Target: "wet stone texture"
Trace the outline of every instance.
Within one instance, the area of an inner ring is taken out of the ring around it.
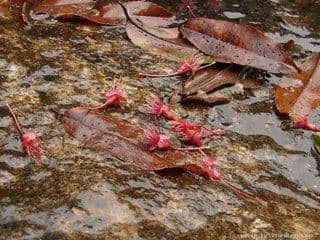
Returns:
[[[221,174],[236,186],[269,202],[269,208],[264,208],[240,199],[225,188],[206,179],[181,171],[170,171],[158,173],[148,173],[127,165],[109,155],[93,152],[64,132],[61,122],[62,113],[73,106],[97,105],[101,100],[100,93],[109,88],[115,78],[122,82],[128,97],[128,103],[121,109],[112,108],[105,111],[135,124],[151,125],[155,120],[138,113],[137,108],[150,93],[159,93],[166,100],[181,90],[182,82],[178,77],[161,80],[137,77],[139,71],[149,72],[170,71],[177,67],[174,63],[150,54],[134,46],[127,38],[123,27],[96,26],[47,20],[35,23],[29,30],[24,29],[7,17],[0,17],[0,147],[0,240],[20,239],[67,240],[98,239],[184,239],[290,239],[315,240],[320,238],[320,157],[312,148],[310,133],[292,128],[289,121],[276,115],[273,97],[273,86],[279,82],[279,77],[267,74],[260,87],[253,90],[228,89],[234,92],[232,101],[227,104],[214,106],[173,103],[172,107],[179,116],[210,126],[230,125],[230,132],[218,139],[208,142],[221,163]],[[292,53],[295,58],[303,59],[313,51],[320,51],[319,5],[307,3],[299,5],[301,1],[221,1],[220,8],[194,8],[195,13],[216,18],[248,23],[266,32],[269,36],[282,42],[292,39],[298,44]],[[4,101],[8,102],[15,110],[25,129],[32,127],[41,138],[45,154],[39,161],[24,157],[17,133],[4,109]],[[279,21],[284,12],[297,17],[308,28],[309,34],[296,32]],[[178,12],[178,1],[156,1]],[[319,117],[317,111],[311,120],[316,121]],[[210,1],[213,7],[218,1]]]

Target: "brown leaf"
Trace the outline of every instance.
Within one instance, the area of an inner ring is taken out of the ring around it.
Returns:
[[[258,87],[256,80],[251,75],[247,76],[243,68],[239,66],[235,65],[230,65],[226,67],[224,63],[220,65],[216,64],[208,68],[201,69],[191,78],[187,81],[181,94],[187,96],[200,92],[199,91],[207,93],[212,91],[220,87],[227,85],[232,85],[238,82],[244,84],[245,87],[254,88]]]
[[[9,5],[9,1],[7,0],[0,0],[0,16],[5,16],[10,15]]]
[[[280,44],[264,35],[264,33],[252,27],[245,25],[241,25],[226,21],[204,18],[193,18],[184,23],[180,28],[181,34],[202,52],[210,56],[213,56],[217,62],[234,63],[241,65],[245,65],[260,69],[266,70],[275,73],[288,73],[296,71],[294,62],[287,56],[286,51],[287,49]]]
[[[225,103],[230,101],[229,97],[226,96],[219,92],[207,93],[201,90],[198,90],[196,94],[194,95],[187,96],[184,100],[200,101],[203,102],[210,104],[221,103]]]
[[[297,122],[302,119],[308,116],[314,109],[320,105],[320,54],[315,54],[302,64],[300,67],[302,69],[301,73],[297,73],[291,74],[282,78],[280,85],[276,87],[275,92],[275,100],[277,108],[279,112],[284,114],[288,114],[293,121],[293,122]]]
[[[34,9],[35,14],[46,13],[55,18],[60,19],[74,19],[81,18],[98,24],[109,25],[117,25],[126,23],[126,17],[120,5],[116,3],[99,4],[94,0],[79,0],[75,1],[55,0],[45,0]],[[142,1],[132,1],[124,4],[132,16],[135,15],[142,21],[147,23],[151,26],[166,26],[171,24],[176,20],[173,14],[160,6],[150,2]]]
[[[180,43],[178,43],[175,41],[170,41],[170,39],[163,39],[155,35],[155,31],[151,34],[143,29],[136,26],[128,21],[126,27],[126,31],[128,36],[133,43],[138,46],[148,51],[153,54],[159,55],[167,59],[179,62],[185,61],[198,52],[194,47]],[[199,64],[207,62],[211,62],[203,55],[200,55],[197,60]]]
[[[108,115],[97,114],[83,109],[75,108],[65,113],[62,119],[63,124],[66,131],[80,141],[86,146],[96,151],[103,152],[107,152],[117,158],[141,169],[150,171],[159,170],[170,168],[182,168],[203,175],[201,168],[199,159],[196,154],[184,153],[177,151],[167,151],[160,155],[149,152],[147,148],[141,141],[144,135],[144,130],[136,126],[130,124],[118,118]]]
[[[87,110],[77,108],[73,108],[65,113],[62,119],[63,124],[66,131],[80,141],[86,146],[96,151],[109,153],[115,157],[127,163],[143,170],[154,171],[172,168],[179,168],[190,171],[196,174],[207,176],[207,174],[202,167],[202,163],[199,159],[199,154],[193,154],[177,151],[170,151],[162,152],[160,156],[148,151],[141,141],[144,134],[144,130],[136,126],[130,124],[116,117],[103,115],[90,112]],[[235,187],[222,178],[219,182],[241,198],[261,205],[266,206],[265,202],[256,197],[246,193]]]

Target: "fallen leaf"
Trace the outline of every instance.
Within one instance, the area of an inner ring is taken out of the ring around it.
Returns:
[[[279,112],[284,114],[288,114],[293,121],[295,123],[309,116],[313,110],[320,105],[320,54],[315,54],[304,62],[300,67],[301,69],[301,73],[294,73],[289,75],[282,78],[280,85],[275,88],[275,101],[277,108]]]
[[[261,69],[275,73],[285,73],[295,72],[297,67],[291,59],[286,54],[287,48],[292,45],[292,40],[285,45],[280,44],[277,42],[264,35],[264,33],[252,27],[245,25],[241,25],[226,21],[204,18],[200,17],[191,19],[186,22],[180,27],[180,31],[186,39],[190,41],[194,46],[202,52],[210,56],[213,56],[217,62],[234,63],[241,65],[245,65],[256,68]]]
[[[151,153],[142,141],[144,134],[144,130],[136,126],[130,124],[116,117],[97,114],[84,109],[74,108],[65,113],[62,119],[63,124],[66,131],[80,141],[87,147],[99,152],[107,152],[117,158],[141,169],[151,171],[160,170],[170,168],[181,168],[192,171],[197,174],[203,175],[201,168],[201,163],[196,156],[201,157],[201,155],[186,153],[179,151],[167,151],[157,154]]]
[[[209,172],[203,166],[201,161],[199,161],[199,153],[192,154],[179,151],[167,151],[157,154],[151,153],[141,141],[145,134],[143,129],[128,123],[116,117],[98,114],[79,108],[73,108],[65,113],[62,119],[63,124],[66,131],[80,141],[89,148],[99,152],[106,152],[127,163],[143,170],[151,171],[155,171],[173,168],[179,168],[190,171],[198,175],[207,176]],[[259,204],[263,206],[267,206],[267,204],[259,198],[246,193],[235,187],[222,178],[219,183],[231,190],[236,195],[246,200]]]
[[[44,0],[34,9],[34,13],[37,14],[46,13],[55,18],[60,19],[76,19],[81,18],[98,24],[107,25],[124,25],[126,22],[126,17],[120,5],[116,3],[100,3],[94,0],[78,0],[74,1],[70,0]],[[143,1],[129,1],[131,2],[124,3],[129,13],[138,17],[140,21],[147,23],[151,26],[166,26],[174,23],[175,17],[172,13],[158,5],[151,2]]]
[[[190,100],[198,100],[203,101],[210,104],[218,102],[228,102],[229,98],[223,94],[216,92],[211,92],[223,86],[232,85],[239,83],[243,84],[245,88],[258,88],[259,86],[257,81],[251,74],[247,74],[246,69],[240,66],[232,64],[226,66],[226,64],[215,64],[213,66],[199,70],[195,75],[188,79],[181,93],[185,98],[183,99]]]
[[[198,52],[199,51],[190,45],[180,44],[175,41],[170,41],[170,39],[164,39],[157,36],[148,32],[141,28],[139,28],[130,22],[128,20],[126,27],[126,31],[128,36],[133,43],[143,49],[148,51],[153,54],[159,55],[167,59],[179,62],[185,61]],[[211,61],[202,54],[197,59],[197,64],[200,64],[209,62]]]
[[[229,97],[226,96],[219,92],[207,93],[201,90],[199,90],[196,94],[185,97],[183,100],[196,101],[204,102],[209,104],[222,103],[226,103],[230,101]]]

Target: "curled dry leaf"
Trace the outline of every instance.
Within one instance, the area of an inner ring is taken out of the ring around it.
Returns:
[[[234,63],[241,65],[245,65],[275,73],[286,73],[295,72],[297,67],[291,59],[287,56],[286,52],[293,43],[292,40],[285,45],[280,44],[277,42],[264,35],[264,33],[252,27],[245,25],[241,25],[226,21],[211,19],[201,17],[191,19],[186,22],[180,27],[180,31],[186,39],[190,41],[194,46],[202,52],[210,56],[213,56],[217,62]]]
[[[181,94],[187,96],[197,93],[198,91],[202,91],[207,93],[212,91],[222,86],[227,85],[232,85],[238,82],[243,83],[246,87],[250,86],[250,87],[258,85],[255,80],[252,76],[246,76],[246,69],[239,66],[233,64],[226,66],[226,64],[216,64],[216,65],[206,68],[200,70],[193,76],[187,81]]]
[[[280,85],[276,87],[275,92],[275,100],[277,108],[279,112],[284,114],[288,114],[293,121],[295,123],[307,117],[311,114],[312,111],[320,105],[320,54],[315,54],[304,62],[300,67],[302,69],[301,73],[294,73],[289,75],[282,78]]]
[[[221,93],[217,92],[211,92],[223,86],[230,85],[237,83],[243,84],[245,88],[258,88],[259,86],[255,78],[251,74],[247,74],[247,69],[237,65],[231,64],[230,65],[224,64],[216,64],[210,67],[199,70],[199,71],[187,81],[181,93],[185,97],[184,100],[196,100],[203,101],[207,103],[212,104],[218,102],[228,102],[229,98]]]

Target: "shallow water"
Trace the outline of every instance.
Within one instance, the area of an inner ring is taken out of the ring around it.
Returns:
[[[146,118],[137,111],[137,107],[144,102],[144,97],[151,92],[158,93],[167,100],[181,89],[180,78],[171,78],[164,81],[138,78],[137,73],[143,70],[147,72],[175,69],[175,63],[150,54],[134,46],[127,38],[123,27],[90,26],[77,23],[68,23],[49,20],[38,22],[31,29],[25,30],[8,18],[0,16],[0,96],[14,108],[24,128],[33,127],[41,138],[45,154],[39,161],[24,157],[16,131],[1,102],[0,121],[0,239],[80,239],[269,239],[320,239],[320,158],[313,149],[309,132],[293,129],[288,120],[276,114],[273,97],[273,86],[279,82],[279,78],[268,74],[260,84],[259,88],[237,92],[230,103],[216,106],[172,103],[172,107],[177,114],[190,120],[212,126],[230,126],[230,131],[226,135],[208,143],[221,163],[220,168],[223,177],[241,189],[256,195],[269,203],[269,208],[264,208],[240,199],[231,192],[219,185],[187,172],[175,171],[148,173],[131,167],[107,154],[93,152],[66,133],[61,124],[61,113],[74,106],[96,105],[100,100],[100,92],[109,88],[114,78],[121,79],[129,100],[123,109],[112,109],[105,111],[134,123],[148,125],[154,122],[152,118]],[[213,8],[204,7],[202,3],[195,6],[194,12],[199,15],[251,24],[265,32],[269,36],[282,42],[293,39],[297,44],[291,55],[300,62],[313,51],[320,51],[320,5],[316,3],[298,4],[293,1],[229,1],[211,1]],[[289,13],[307,28],[303,32],[281,22],[282,13]],[[175,12],[180,8],[175,1],[155,1]],[[318,124],[319,115],[317,111],[312,120]],[[181,19],[188,15],[183,13]]]

